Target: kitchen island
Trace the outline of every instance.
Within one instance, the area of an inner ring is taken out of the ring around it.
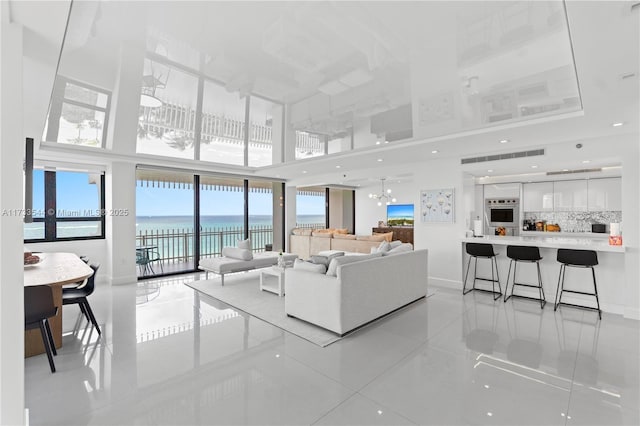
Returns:
[[[591,238],[562,235],[555,236],[548,232],[536,232],[521,236],[496,236],[470,237],[462,239],[462,279],[465,277],[468,259],[465,248],[466,243],[485,243],[492,244],[496,253],[501,287],[504,294],[510,260],[506,255],[506,247],[510,245],[535,246],[539,247],[542,258],[540,265],[544,291],[548,304],[544,309],[553,309],[553,304],[556,294],[560,265],[556,259],[558,248],[597,251],[599,264],[595,268],[601,308],[604,312],[623,314],[625,305],[625,287],[624,278],[625,246],[610,246],[607,239],[601,237]],[[592,292],[593,288],[590,268],[568,268],[565,279],[565,289],[573,289]],[[523,283],[537,283],[537,274],[535,263],[518,263],[516,282]],[[595,297],[564,293],[562,298],[565,302],[595,306]],[[491,277],[491,270],[489,261],[478,261],[478,277]],[[537,291],[517,286],[514,293],[537,298]],[[530,304],[534,308],[536,302],[519,299],[510,299],[507,303]],[[472,285],[473,269],[474,262],[472,262],[468,286]],[[597,319],[597,314],[584,311],[586,315],[593,315]],[[560,310],[577,309],[563,306]],[[481,281],[478,287],[485,288]]]

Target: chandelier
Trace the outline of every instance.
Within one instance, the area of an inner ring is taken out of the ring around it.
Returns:
[[[381,177],[381,194],[376,194],[370,193],[369,198],[373,199],[378,200],[377,205],[382,206],[383,201],[388,205],[396,202],[396,198],[394,198],[390,195],[392,191],[389,189],[385,190],[384,183],[386,179]]]

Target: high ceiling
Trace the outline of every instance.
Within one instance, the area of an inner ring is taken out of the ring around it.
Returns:
[[[103,85],[114,84],[122,44],[136,46],[202,72],[224,84],[229,92],[241,96],[252,93],[289,105],[291,128],[333,135],[363,127],[366,134],[356,136],[356,150],[264,168],[257,175],[294,179],[302,183],[358,185],[364,182],[355,170],[380,170],[378,174],[404,176],[407,162],[430,161],[445,157],[461,157],[588,141],[598,146],[609,138],[638,133],[638,11],[630,1],[551,1],[523,2],[449,1],[295,2],[151,2],[74,2],[62,59],[77,65],[79,59],[94,66],[93,77]],[[12,1],[12,17],[43,39],[55,38],[41,8]],[[491,166],[498,173],[509,174],[528,166],[510,160]],[[546,158],[544,168],[578,168],[580,164],[556,164],[558,159]],[[613,154],[597,156],[602,165],[619,164],[620,159]],[[488,173],[484,164],[464,170],[479,176]],[[391,143],[375,146],[381,138]],[[612,127],[613,122],[623,122],[624,126]]]

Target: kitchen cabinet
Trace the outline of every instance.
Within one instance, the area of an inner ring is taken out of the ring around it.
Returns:
[[[484,199],[501,198],[520,198],[520,183],[502,183],[500,184],[488,184],[484,185]]]
[[[569,181],[557,181],[553,183],[554,205],[554,211],[587,211],[587,197],[588,191],[587,184],[587,180],[571,180]]]
[[[590,179],[588,182],[588,211],[622,211],[621,178],[604,178],[602,179]]]
[[[551,212],[554,208],[554,193],[553,182],[539,182],[535,183],[527,183],[523,184],[523,199],[522,203],[524,212]]]

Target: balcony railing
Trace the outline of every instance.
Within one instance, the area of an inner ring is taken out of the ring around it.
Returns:
[[[144,246],[157,252],[163,266],[171,266],[179,264],[192,263],[194,259],[194,233],[193,228],[184,228],[182,229],[161,229],[140,231],[136,237],[136,243],[139,247]],[[240,227],[231,227],[227,228],[203,228],[200,233],[200,258],[221,256],[222,247],[235,247],[238,240],[244,239],[244,229]],[[249,230],[249,237],[252,243],[252,248],[254,252],[264,251],[267,244],[271,244],[273,240],[273,228],[269,226],[251,226]]]

